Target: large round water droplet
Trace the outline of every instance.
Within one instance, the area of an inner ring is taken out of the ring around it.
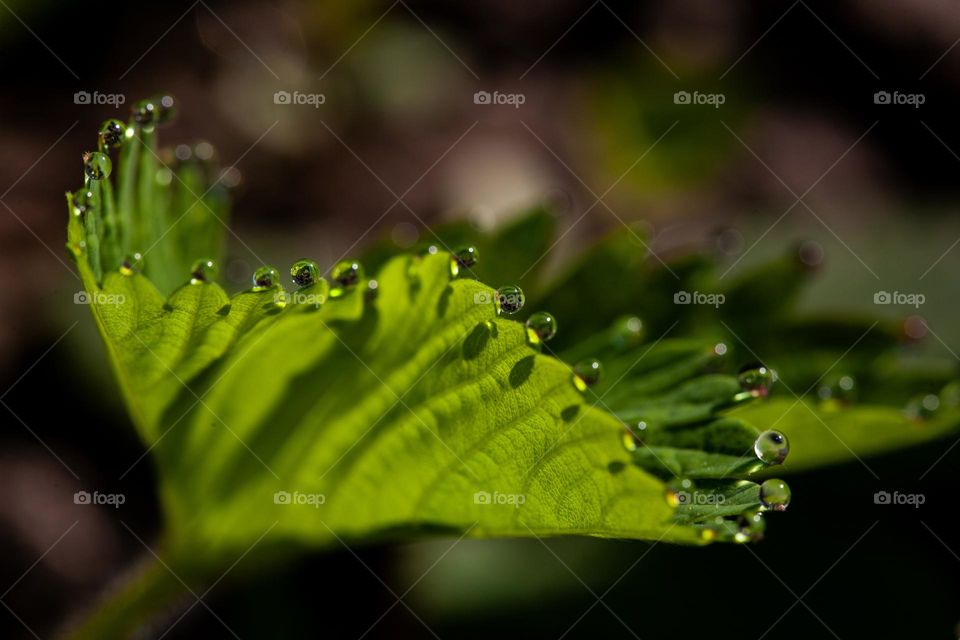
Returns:
[[[674,478],[665,484],[664,498],[671,507],[692,504],[693,500],[693,492],[695,488],[693,481],[687,478]]]
[[[452,255],[450,268],[452,277],[457,277],[462,270],[470,269],[477,263],[478,255],[475,246],[469,246],[459,250]]]
[[[210,282],[214,280],[217,274],[217,265],[213,260],[207,259],[196,260],[191,269],[191,284],[196,284]]]
[[[603,367],[599,360],[592,358],[587,358],[577,363],[573,368],[573,381],[576,388],[582,392],[586,391],[589,387],[593,386],[599,381],[602,374]]]
[[[332,286],[330,292],[330,297],[339,297],[354,289],[357,285],[364,277],[364,270],[361,264],[354,260],[344,260],[337,263],[331,271]]]
[[[147,131],[151,130],[158,120],[158,105],[151,99],[137,101],[132,108],[132,116],[134,121]]]
[[[510,285],[499,288],[496,293],[496,304],[498,314],[503,314],[512,315],[520,311],[523,307],[525,301],[525,297],[523,292],[518,286]]]
[[[110,149],[119,147],[122,143],[124,139],[126,130],[126,125],[121,121],[117,119],[110,119],[103,123],[99,132],[100,149]]]
[[[752,510],[740,515],[737,519],[737,528],[734,536],[734,540],[739,543],[758,542],[762,539],[766,528],[766,523],[763,513],[759,510]]]
[[[86,176],[93,180],[102,180],[108,178],[112,170],[112,163],[109,157],[106,153],[98,152],[86,152],[83,156],[84,169]]]
[[[528,340],[532,345],[538,345],[542,342],[547,342],[555,336],[557,328],[555,317],[547,312],[536,312],[527,319],[526,324]]]
[[[789,452],[789,444],[785,435],[779,431],[773,430],[768,430],[761,433],[757,438],[754,445],[754,451],[759,460],[768,465],[774,465],[781,464],[785,459]]]
[[[271,266],[266,265],[257,269],[253,275],[253,291],[263,291],[271,289],[280,284],[280,274],[278,270]]]
[[[315,283],[318,279],[320,275],[320,271],[316,262],[306,259],[301,259],[294,263],[289,271],[294,283],[300,287],[306,287]]]
[[[776,373],[772,370],[761,364],[753,364],[743,367],[740,371],[738,377],[738,381],[742,390],[748,392],[757,397],[765,397],[768,393],[771,386],[776,380]]]
[[[784,511],[788,507],[791,497],[791,493],[789,487],[783,480],[777,479],[768,479],[763,482],[760,487],[759,496],[760,500],[764,507],[776,511]]]

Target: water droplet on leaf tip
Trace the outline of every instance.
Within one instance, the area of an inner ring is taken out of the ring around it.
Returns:
[[[478,255],[475,246],[467,246],[455,252],[451,257],[451,262],[450,269],[452,277],[458,277],[463,270],[469,269],[477,263]]]
[[[742,390],[750,393],[758,397],[765,397],[769,392],[770,388],[777,379],[776,372],[761,364],[757,363],[748,365],[742,368],[738,375],[738,381]]]
[[[552,314],[543,311],[534,313],[527,319],[526,324],[528,335],[528,341],[534,344],[539,344],[542,342],[547,342],[555,336],[557,328],[556,320]]]
[[[302,259],[295,262],[291,267],[290,272],[293,282],[301,288],[309,286],[313,284],[319,279],[320,271],[316,262],[306,259]]]
[[[191,284],[197,284],[211,282],[215,279],[217,272],[217,266],[213,260],[207,259],[196,260],[191,269]]]
[[[135,253],[126,256],[122,261],[119,270],[122,275],[130,276],[134,275],[136,267],[142,258],[141,253]]]
[[[342,260],[335,265],[331,271],[332,286],[330,292],[331,297],[339,297],[354,289],[364,277],[364,270],[362,266],[358,261],[352,260]]]
[[[85,152],[83,156],[84,169],[86,176],[92,180],[102,180],[110,177],[112,169],[112,162],[107,154],[100,152]]]
[[[111,119],[104,122],[99,131],[99,137],[101,149],[111,149],[119,147],[125,139],[126,125],[121,121],[117,119]]]
[[[498,314],[512,315],[520,311],[523,307],[525,301],[525,297],[523,291],[519,287],[512,285],[499,288],[496,293],[496,305]]]
[[[603,369],[602,365],[599,360],[592,358],[587,358],[577,363],[573,368],[573,381],[575,386],[579,391],[584,392],[590,387],[595,385],[600,379]]]
[[[767,465],[777,465],[782,463],[786,458],[789,452],[789,444],[785,435],[779,431],[773,430],[767,430],[759,434],[754,445],[754,450],[755,454],[760,461]]]
[[[768,479],[761,484],[759,492],[759,498],[763,506],[774,511],[785,511],[789,505],[791,498],[791,492],[788,486],[783,480],[777,479]]]
[[[255,271],[252,278],[254,291],[263,291],[274,288],[280,284],[280,274],[278,270],[273,267],[268,265],[264,265]]]
[[[158,120],[159,110],[157,104],[151,99],[135,102],[131,109],[133,120],[144,129],[148,131],[151,130]]]

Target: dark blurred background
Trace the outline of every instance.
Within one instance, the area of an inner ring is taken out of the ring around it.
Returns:
[[[178,120],[160,134],[165,144],[211,142],[223,166],[234,166],[234,235],[225,274],[235,290],[245,285],[260,256],[281,265],[306,254],[324,263],[385,236],[403,249],[432,238],[429,226],[465,216],[486,229],[536,203],[550,202],[566,235],[545,258],[555,265],[606,231],[635,222],[652,231],[654,251],[665,256],[693,248],[712,250],[735,272],[784,251],[800,238],[816,242],[825,255],[821,278],[804,296],[803,307],[898,317],[909,309],[873,306],[869,290],[924,292],[929,349],[951,360],[960,349],[957,296],[960,133],[954,124],[960,101],[960,11],[953,0],[714,2],[439,1],[76,3],[0,1],[0,256],[7,275],[0,303],[0,604],[0,638],[47,638],[143,556],[161,525],[151,464],[126,417],[87,309],[70,303],[79,286],[64,252],[65,192],[81,186],[81,152],[93,147],[101,120],[126,116],[131,102],[165,90],[178,97]],[[265,637],[577,637],[670,638],[957,637],[960,549],[948,505],[955,504],[958,450],[949,442],[790,478],[796,500],[759,545],[690,549],[634,542],[569,539],[550,541],[438,541],[337,550],[264,574],[238,570],[203,599],[222,621],[198,605],[164,637]],[[127,496],[120,509],[74,505],[73,492],[94,487]],[[874,505],[878,489],[925,493],[921,508]],[[277,91],[323,96],[323,104],[275,104]],[[523,96],[521,105],[475,103],[479,91]],[[124,105],[75,103],[76,92],[124,97]],[[684,104],[677,91],[700,97],[721,95],[723,104]]]

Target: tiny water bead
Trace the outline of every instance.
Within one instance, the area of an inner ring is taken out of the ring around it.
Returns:
[[[84,170],[87,177],[93,180],[102,180],[108,178],[112,170],[112,162],[107,154],[100,152],[86,152],[83,156]]]
[[[306,287],[315,283],[320,278],[320,271],[316,262],[306,259],[301,259],[294,263],[290,270],[290,274],[294,283],[300,287]]]
[[[644,446],[643,435],[648,427],[646,421],[640,421],[634,429],[626,425],[621,435],[621,442],[626,450],[631,453]]]
[[[378,295],[379,284],[377,280],[372,279],[368,281],[366,290],[364,292],[364,299],[368,302],[373,302],[377,299]]]
[[[499,288],[496,293],[496,302],[498,314],[503,314],[512,315],[520,311],[523,307],[525,300],[524,292],[518,286],[510,285]]]
[[[452,255],[450,267],[452,277],[457,277],[462,270],[469,269],[477,263],[478,255],[475,246],[468,246],[457,251]]]
[[[767,430],[759,434],[754,445],[754,451],[758,459],[766,465],[776,465],[781,464],[786,458],[789,452],[789,444],[785,435],[779,431],[773,430]]]
[[[556,320],[552,314],[540,311],[533,314],[526,320],[526,325],[528,336],[528,341],[534,344],[539,344],[542,342],[547,342],[555,336],[557,328]]]
[[[600,379],[603,369],[602,365],[599,360],[592,358],[587,358],[577,363],[573,368],[573,381],[575,386],[579,391],[584,392],[590,387],[594,386]]]
[[[175,99],[170,94],[165,94],[153,99],[153,104],[155,105],[156,117],[156,121],[161,124],[168,122],[175,116]]]
[[[791,492],[788,486],[783,480],[777,479],[767,479],[760,485],[759,498],[763,506],[770,510],[779,511],[785,511],[789,505],[791,497]]]
[[[82,189],[73,194],[72,199],[75,215],[82,216],[94,205],[94,195],[90,190]]]
[[[215,279],[217,272],[217,267],[214,261],[209,259],[196,260],[191,269],[191,284],[197,284],[211,282]]]
[[[117,148],[121,145],[125,137],[126,127],[124,123],[117,119],[110,119],[103,123],[99,132],[99,137],[101,150]]]
[[[253,289],[256,291],[265,291],[279,285],[280,281],[280,274],[278,270],[271,266],[266,265],[259,268],[254,272],[252,280],[253,282]]]
[[[331,277],[333,285],[330,291],[331,297],[339,297],[354,289],[357,285],[364,277],[364,270],[361,264],[354,260],[342,260],[335,265],[331,271]]]
[[[738,381],[742,390],[748,392],[757,397],[766,397],[770,388],[776,380],[776,373],[771,369],[761,364],[751,364],[742,368],[738,375]]]
[[[736,525],[737,529],[734,535],[734,540],[739,543],[758,542],[762,539],[766,528],[766,522],[762,511],[758,510],[752,510],[742,514],[737,518]]]
[[[935,394],[925,394],[913,398],[909,401],[903,411],[907,417],[918,420],[928,419],[934,416],[941,404],[939,396]]]
[[[135,274],[135,267],[143,257],[139,252],[134,254],[128,255],[122,260],[119,271],[122,275],[131,276]]]
[[[644,337],[644,328],[642,320],[636,316],[627,316],[618,320],[615,324],[611,333],[611,342],[614,347],[621,350],[641,343]]]
[[[685,504],[689,504],[691,500],[691,494],[695,489],[695,484],[688,478],[674,478],[665,484],[664,496],[667,503],[672,507],[676,507]]]
[[[135,122],[145,129],[150,130],[156,123],[158,119],[158,105],[151,99],[139,101],[132,106],[132,116]]]

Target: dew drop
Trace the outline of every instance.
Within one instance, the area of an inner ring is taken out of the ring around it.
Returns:
[[[768,430],[761,433],[757,438],[754,445],[754,452],[759,460],[768,465],[775,465],[782,464],[789,452],[789,444],[785,435],[779,431],[773,430]]]
[[[152,99],[137,101],[132,108],[132,116],[134,121],[147,131],[151,130],[158,120],[158,106]]]
[[[118,148],[122,143],[124,139],[126,130],[126,125],[121,121],[117,119],[111,119],[104,122],[99,131],[100,150]]]
[[[143,257],[140,253],[135,253],[126,256],[122,261],[118,271],[125,276],[131,276],[135,274],[135,267]]]
[[[758,510],[752,510],[742,514],[737,518],[736,525],[736,531],[734,534],[734,540],[739,543],[758,542],[762,539],[766,528],[766,522],[762,511]]]
[[[599,360],[592,358],[587,358],[577,363],[573,368],[573,382],[575,386],[579,391],[584,392],[590,387],[595,385],[599,380],[602,374],[603,367]]]
[[[166,123],[174,118],[176,111],[175,99],[170,94],[164,94],[155,98],[151,101],[154,105],[156,117],[156,122],[160,124]]]
[[[196,260],[191,269],[191,284],[197,284],[210,282],[215,279],[217,272],[217,267],[214,261],[209,259]]]
[[[82,189],[73,194],[72,200],[73,204],[73,210],[74,214],[81,217],[92,208],[94,200],[94,194],[90,191]]]
[[[461,271],[470,269],[477,263],[478,255],[476,248],[473,246],[467,246],[459,250],[451,256],[451,260],[450,269],[452,277],[458,277]]]
[[[83,156],[84,170],[87,177],[93,180],[102,180],[108,178],[112,170],[112,162],[107,154],[100,152],[85,152]]]
[[[537,345],[550,340],[555,336],[557,328],[556,320],[553,315],[547,312],[535,312],[527,319],[526,324],[528,342],[532,345]]]
[[[311,260],[305,259],[301,259],[294,263],[290,270],[290,274],[295,284],[302,288],[314,284],[319,278],[320,272],[317,263]]]
[[[779,511],[785,511],[790,503],[791,495],[789,487],[783,480],[777,479],[767,479],[760,485],[759,498],[763,506],[770,510]]]
[[[496,303],[498,315],[503,314],[512,315],[520,311],[523,307],[525,300],[524,292],[519,287],[512,285],[508,285],[498,289],[496,293]]]
[[[924,394],[913,398],[909,401],[903,411],[907,417],[918,420],[924,420],[932,418],[940,407],[940,398],[935,394]]]
[[[354,260],[344,260],[337,263],[331,271],[332,286],[330,292],[330,297],[340,297],[353,290],[364,277],[364,270],[361,264]]]
[[[777,378],[775,371],[761,364],[751,364],[742,368],[738,375],[738,381],[742,390],[751,394],[756,397],[766,397],[770,388]]]
[[[252,278],[254,291],[264,291],[274,288],[280,284],[280,274],[278,270],[271,266],[266,265],[257,269],[254,273]]]
[[[648,424],[644,421],[640,421],[634,429],[626,425],[621,437],[621,441],[625,449],[629,452],[633,452],[644,446],[643,435],[646,430]]]
[[[674,478],[665,484],[664,496],[667,503],[672,507],[676,507],[682,505],[691,503],[691,494],[695,489],[695,484],[690,478]]]
[[[627,316],[618,320],[615,324],[611,333],[611,343],[617,350],[622,350],[641,343],[644,337],[644,326],[642,320],[636,316]]]

